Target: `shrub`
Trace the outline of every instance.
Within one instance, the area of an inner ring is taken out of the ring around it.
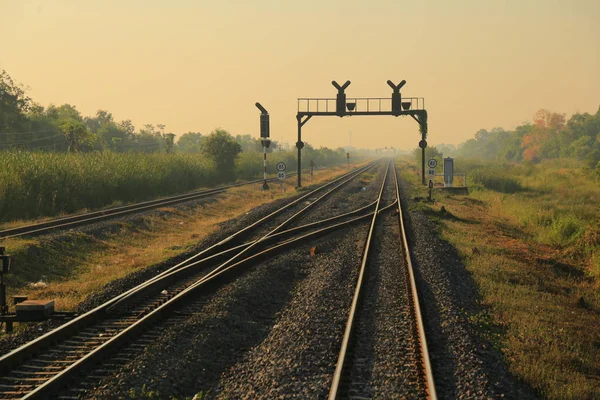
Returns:
[[[517,179],[514,178],[505,173],[493,170],[489,171],[481,169],[477,169],[469,174],[471,181],[475,184],[480,184],[488,189],[508,194],[512,194],[523,190],[523,188]]]
[[[550,233],[549,238],[552,245],[563,247],[572,244],[584,230],[584,223],[571,214],[562,214],[554,217],[550,226]]]

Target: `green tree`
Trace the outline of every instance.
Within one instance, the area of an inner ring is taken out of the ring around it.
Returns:
[[[68,149],[69,152],[78,152],[81,146],[89,143],[90,136],[86,126],[82,122],[74,121],[68,121],[60,126],[61,130],[65,136],[69,146]]]
[[[224,180],[230,180],[234,178],[235,159],[241,151],[241,147],[232,136],[226,131],[222,129],[217,129],[208,135],[202,148],[202,152],[206,157],[214,162]]]
[[[425,149],[425,155],[426,161],[431,158],[438,160],[438,162],[442,162],[443,154],[434,146],[430,146]],[[413,156],[420,165],[421,161],[422,153],[422,149],[420,148],[415,148],[413,151]]]
[[[22,137],[12,134],[22,130],[23,126],[27,119],[26,114],[30,108],[32,103],[30,98],[26,95],[24,85],[16,84],[5,70],[0,70],[0,144],[5,145],[15,142],[22,142]]]
[[[177,142],[177,149],[179,152],[190,153],[200,153],[202,149],[203,144],[205,137],[201,133],[197,132],[189,132],[180,136]]]
[[[163,134],[163,136],[165,143],[165,147],[166,151],[168,154],[172,153],[174,145],[174,142],[175,134],[171,133],[165,133],[167,134]]]

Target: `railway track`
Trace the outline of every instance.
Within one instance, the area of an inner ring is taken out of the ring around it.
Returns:
[[[382,397],[422,398],[437,399],[436,393],[419,303],[419,299],[403,223],[398,181],[395,167],[390,163],[377,198],[363,252],[360,268],[328,397],[330,400],[340,398],[363,398]],[[379,212],[384,202],[396,205],[395,215],[384,215]],[[392,362],[385,356],[393,352]],[[377,383],[386,382],[385,387],[377,387]],[[380,248],[373,251],[378,243]],[[393,331],[393,335],[385,334]]]
[[[332,194],[375,165],[371,164],[345,175],[302,196],[231,236],[163,272],[150,280],[110,300],[102,305],[0,358],[0,398],[52,398],[75,379],[111,356],[115,356],[123,345],[141,337],[155,325],[176,314],[184,306],[192,306],[198,294],[205,292],[231,278],[248,266],[313,237],[327,233],[368,217],[375,212],[374,203],[353,211],[310,224],[287,228],[291,223]]]
[[[55,230],[66,229],[107,220],[112,218],[119,217],[183,202],[199,199],[212,196],[223,193],[232,188],[248,185],[262,183],[263,179],[239,183],[212,189],[192,192],[123,206],[105,209],[103,210],[58,218],[43,222],[4,230],[0,230],[0,240],[24,236],[40,235]],[[275,181],[277,178],[270,178],[269,182]],[[287,176],[292,176],[296,173],[292,173]]]

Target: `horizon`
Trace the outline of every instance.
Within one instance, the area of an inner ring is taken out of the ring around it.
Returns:
[[[169,4],[153,1],[75,3],[67,0],[49,4],[42,1],[14,2],[0,4],[4,16],[0,34],[13,40],[4,41],[0,49],[0,64],[15,80],[31,88],[27,94],[42,106],[72,104],[84,115],[94,115],[97,109],[107,110],[118,120],[131,119],[138,129],[145,124],[163,124],[176,135],[191,131],[206,134],[219,127],[235,134],[258,136],[259,114],[253,103],[259,101],[270,111],[272,139],[292,144],[296,142],[295,100],[300,97],[335,97],[330,81],[353,81],[347,92],[349,97],[389,97],[391,91],[384,82],[406,80],[402,97],[424,97],[430,125],[428,143],[461,145],[479,130],[500,127],[510,130],[532,119],[537,110],[544,109],[569,116],[577,112],[595,113],[600,102],[600,30],[593,17],[600,14],[599,2],[579,0],[576,5],[538,0],[485,4],[467,0],[451,6],[440,0],[427,4],[387,1],[369,5],[354,1],[309,2],[289,4],[266,0],[251,4],[230,1],[215,3],[183,0]],[[314,118],[303,130],[303,140],[316,146],[341,147],[349,145],[348,133],[352,131],[352,145],[358,148],[395,147],[405,149],[415,148],[420,137],[417,124],[409,118],[385,118]]]

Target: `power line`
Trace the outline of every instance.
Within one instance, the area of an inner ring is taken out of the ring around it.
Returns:
[[[0,132],[0,135],[21,135],[34,133],[47,132],[55,131],[59,128],[54,128],[52,129],[47,129],[34,131],[22,132]]]
[[[42,138],[38,138],[34,139],[21,141],[15,142],[10,142],[4,143],[2,144],[9,145],[21,145],[36,142],[48,139],[52,139],[61,136],[65,136],[62,134],[55,134],[57,135],[47,136]]]

